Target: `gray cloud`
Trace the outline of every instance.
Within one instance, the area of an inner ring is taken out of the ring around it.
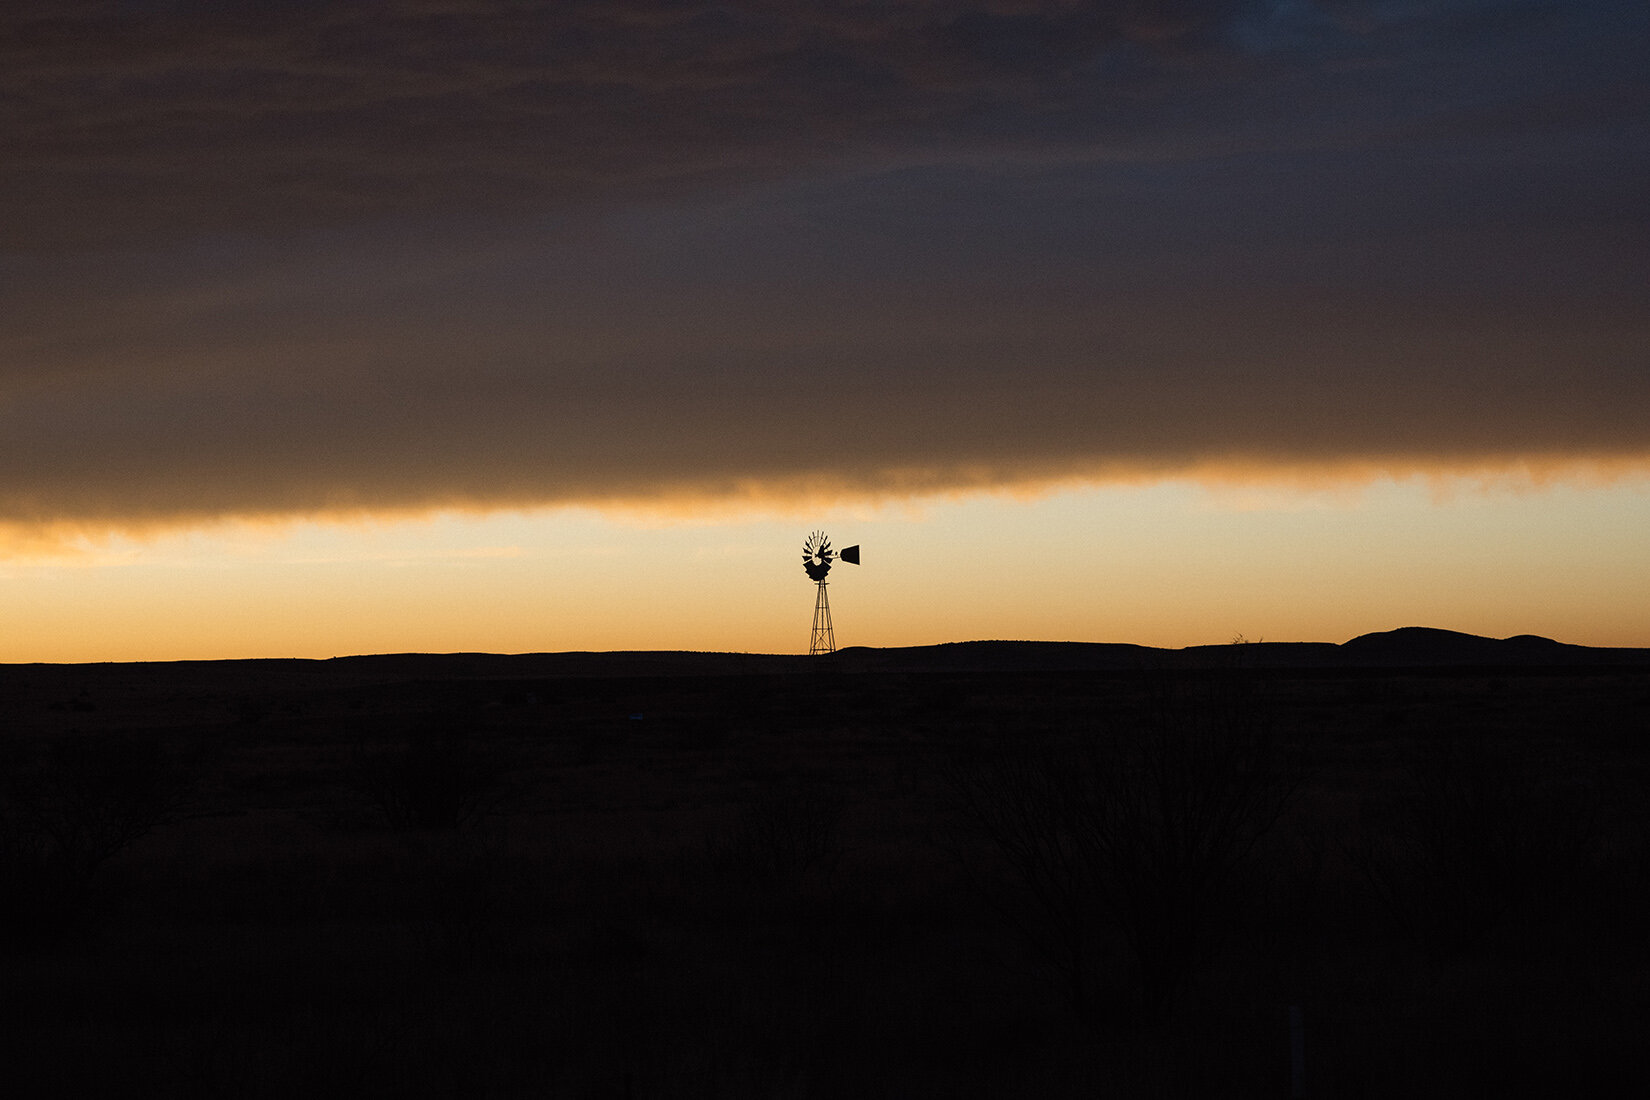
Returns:
[[[1138,150],[1276,123],[1277,109],[1255,103],[1333,61],[1427,62],[1428,36],[1459,34],[1450,21],[1387,17],[1371,4],[1354,20],[1311,5],[1235,0],[910,0],[886,4],[402,1],[367,4],[16,3],[0,16],[0,96],[7,105],[0,199],[11,212],[0,239],[19,247],[122,244],[182,233],[228,231],[274,234],[386,215],[544,211],[567,204],[667,195],[874,156],[1034,153],[1052,144]],[[1371,53],[1394,35],[1393,55]]]
[[[380,5],[13,4],[0,21],[0,520],[130,522],[323,509],[522,504],[807,483],[859,491],[898,491],[1211,463],[1476,462],[1650,455],[1650,333],[1650,88],[1639,5],[1194,2],[560,3],[406,0]]]

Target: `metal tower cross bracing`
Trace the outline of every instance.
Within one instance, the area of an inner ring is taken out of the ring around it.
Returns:
[[[835,652],[835,644],[827,591],[827,581],[822,579],[817,582],[817,593],[809,649],[810,655]]]

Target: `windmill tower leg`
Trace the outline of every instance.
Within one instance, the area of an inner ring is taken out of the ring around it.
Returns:
[[[827,594],[827,582],[823,579],[818,581],[817,592],[809,650],[810,655],[835,652],[834,636]]]

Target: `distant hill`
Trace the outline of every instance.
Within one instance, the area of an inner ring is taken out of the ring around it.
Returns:
[[[1503,639],[1496,639],[1436,628],[1406,627],[1389,631],[1365,634],[1345,642],[1340,649],[1358,662],[1415,665],[1449,665],[1491,663],[1527,664],[1532,663],[1574,664],[1595,662],[1606,655],[1644,654],[1644,650],[1613,650],[1562,644],[1552,639],[1526,634]]]
[[[999,641],[982,641],[893,649],[854,648],[840,651],[831,659],[847,667],[969,670],[1096,670],[1123,671],[1146,668],[1213,668],[1233,666],[1276,669],[1485,668],[1554,668],[1650,666],[1650,649],[1604,648],[1571,645],[1531,634],[1499,639],[1435,628],[1408,627],[1362,635],[1341,644],[1325,642],[1264,642],[1189,647],[1173,650],[1126,644]]]
[[[1213,668],[1234,666],[1258,668],[1337,669],[1505,667],[1512,668],[1606,666],[1650,666],[1650,650],[1575,646],[1531,634],[1498,639],[1436,628],[1409,627],[1362,635],[1340,644],[1328,642],[1267,642],[1197,646],[1174,650],[1128,644],[1030,641],[977,641],[897,648],[850,647],[839,651],[828,660],[843,669],[961,671],[1124,671],[1155,668]]]
[[[848,647],[828,656],[678,651],[576,652],[505,655],[480,653],[361,655],[319,660],[291,659],[203,661],[83,665],[10,665],[0,688],[62,692],[66,685],[150,681],[232,690],[242,684],[284,682],[297,686],[325,681],[334,685],[483,680],[721,677],[833,672],[1106,672],[1243,667],[1260,669],[1351,670],[1650,668],[1650,649],[1576,646],[1529,634],[1497,639],[1437,628],[1408,627],[1361,635],[1346,642],[1261,642],[1166,649],[1123,643],[984,640],[909,647]]]

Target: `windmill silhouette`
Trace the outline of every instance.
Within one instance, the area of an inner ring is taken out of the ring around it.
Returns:
[[[813,531],[805,542],[803,550],[803,564],[805,572],[817,585],[816,602],[810,639],[809,655],[834,652],[836,648],[827,592],[827,575],[835,559],[858,565],[860,548],[857,544],[836,552],[832,550],[829,538],[821,531]]]

